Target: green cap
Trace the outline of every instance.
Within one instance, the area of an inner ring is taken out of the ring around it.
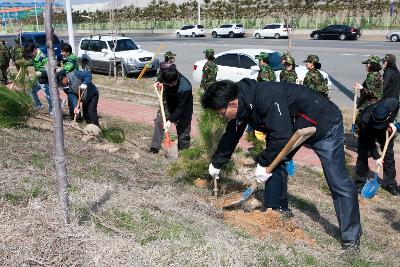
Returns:
[[[284,60],[288,54],[287,52],[283,52],[281,55],[281,60]]]
[[[176,53],[175,55],[172,51],[167,51],[164,55],[165,58],[175,58],[176,57]]]
[[[260,54],[255,56],[255,58],[259,60],[263,60],[267,61],[268,59],[269,54],[265,52],[261,52]]]
[[[303,62],[319,63],[319,57],[317,55],[310,54],[306,57],[308,58]]]
[[[295,63],[295,62],[294,58],[287,54],[285,58],[285,64],[287,64],[294,65]]]
[[[214,54],[214,49],[210,48],[208,48],[204,51],[202,52],[206,54],[204,55],[206,55],[209,56],[207,55],[213,56]]]
[[[367,60],[363,61],[362,60],[362,64],[374,63],[379,64],[380,64],[380,60],[381,61],[379,57],[378,56],[370,55]]]

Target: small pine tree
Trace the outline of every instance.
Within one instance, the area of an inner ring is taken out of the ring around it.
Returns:
[[[10,90],[6,87],[0,85],[0,128],[6,128],[15,127],[24,124],[32,112],[32,101],[30,96],[25,92],[19,92],[12,90]]]

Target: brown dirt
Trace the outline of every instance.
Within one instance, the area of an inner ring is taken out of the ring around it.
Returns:
[[[210,184],[211,183],[207,180],[205,179],[201,179],[199,178],[193,181],[194,185],[200,188],[207,188]]]
[[[306,236],[303,230],[296,226],[295,222],[293,220],[283,221],[280,213],[272,210],[268,210],[264,212],[257,210],[245,212],[241,209],[229,211],[223,211],[223,218],[226,223],[236,228],[240,229],[253,236],[260,239],[264,239],[267,237],[271,237],[275,240],[283,241],[288,244],[293,244],[299,242],[304,242],[308,245],[313,246],[317,245],[317,241]],[[242,193],[232,193],[232,194],[222,196],[216,200],[211,201],[211,197],[205,201],[208,203],[212,203],[216,208],[220,209],[224,206],[240,198]],[[195,180],[195,186],[208,186],[207,180],[199,179]]]

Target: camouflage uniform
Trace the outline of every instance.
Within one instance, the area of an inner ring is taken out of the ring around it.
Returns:
[[[312,68],[314,69],[309,70],[306,75],[303,82],[303,85],[329,98],[329,89],[322,74],[316,68]],[[310,54],[304,62],[310,62],[314,64],[319,63],[319,57],[316,55],[312,55]]]
[[[289,64],[293,66],[293,69],[289,71],[286,70],[284,66],[280,74],[280,81],[283,82],[292,83],[296,83],[296,81],[298,78],[297,74],[294,68],[295,66],[295,62],[293,58],[289,55],[286,55],[285,59],[285,64]]]
[[[366,78],[362,85],[363,89],[360,92],[360,97],[357,105],[358,113],[356,119],[356,125],[358,125],[359,118],[361,114],[365,107],[378,101],[382,98],[383,90],[383,79],[381,74],[378,70],[377,72],[369,71]],[[377,56],[370,56],[367,60],[362,62],[364,64],[368,64],[372,62],[375,63],[380,64],[380,58]]]
[[[10,56],[9,51],[4,42],[5,41],[0,41],[0,83],[6,85],[8,81],[7,74],[7,70],[9,66],[9,64]]]
[[[202,77],[200,87],[206,90],[208,86],[212,83],[216,81],[217,74],[218,70],[218,67],[216,63],[214,63],[214,50],[209,48],[204,51],[205,54],[207,58],[208,59],[203,68],[202,73]]]
[[[15,41],[15,45],[13,48],[11,53],[12,59],[16,67],[17,71],[19,71],[21,66],[21,65],[25,65],[27,64],[24,58],[24,47],[21,46],[19,38],[16,38]]]
[[[260,61],[262,60],[266,62],[267,64],[260,67],[260,70],[257,79],[257,81],[261,82],[262,81],[276,81],[276,77],[274,72],[272,69],[268,64],[268,54],[264,52],[261,52],[256,58]]]
[[[159,68],[159,70],[157,76],[157,81],[162,82],[163,82],[161,76],[161,72],[162,70],[170,67],[173,65],[175,65],[174,63],[176,55],[171,51],[167,51],[164,55],[164,61],[160,63]]]

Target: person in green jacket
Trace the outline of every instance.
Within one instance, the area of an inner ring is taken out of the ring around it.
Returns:
[[[53,113],[52,101],[49,86],[48,78],[46,68],[47,68],[48,58],[40,49],[36,47],[36,45],[32,43],[28,43],[24,48],[24,52],[25,58],[29,61],[28,65],[33,66],[37,80],[29,92],[34,102],[34,109],[39,110],[44,108],[37,94],[39,90],[43,90],[43,92],[48,103],[48,111],[52,117]]]
[[[294,58],[289,55],[286,55],[284,62],[283,68],[280,74],[280,81],[283,82],[292,83],[296,83],[296,82],[298,78],[297,74],[295,70],[295,62]]]
[[[262,52],[260,54],[256,56],[256,60],[257,58],[259,61],[259,66],[260,68],[259,73],[257,79],[257,81],[261,82],[262,81],[276,81],[276,77],[274,72],[270,66],[269,67],[268,53]]]
[[[62,63],[62,68],[68,73],[79,69],[78,59],[76,55],[72,53],[72,47],[68,43],[64,43],[61,45]]]

